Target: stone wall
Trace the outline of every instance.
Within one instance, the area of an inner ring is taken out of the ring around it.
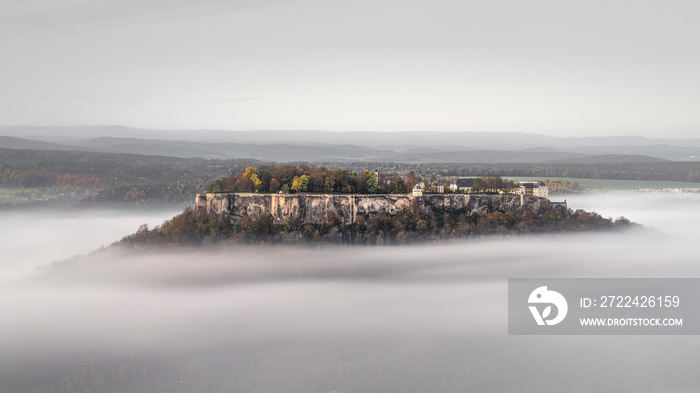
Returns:
[[[275,223],[283,223],[289,218],[294,218],[300,221],[317,223],[337,216],[347,225],[355,221],[358,215],[366,215],[382,212],[395,215],[405,208],[417,208],[431,216],[436,209],[462,209],[469,214],[483,214],[499,210],[505,210],[513,208],[539,210],[550,201],[546,199],[531,196],[517,195],[472,194],[427,194],[415,197],[407,194],[269,194],[245,193],[208,193],[196,195],[196,209],[204,209],[215,214],[232,213],[253,218],[272,215]]]

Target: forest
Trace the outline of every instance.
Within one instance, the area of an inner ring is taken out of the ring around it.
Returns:
[[[264,165],[257,168],[249,167],[244,170],[219,179],[208,185],[207,192],[240,192],[281,193],[299,192],[322,193],[352,193],[363,194],[386,193],[409,193],[420,178],[410,171],[405,178],[396,174],[387,179],[367,170],[356,172],[343,169],[329,169],[323,166],[313,167],[306,164],[296,166],[284,165]]]
[[[67,205],[79,203],[80,207],[119,205],[136,206],[171,205],[184,206],[192,201],[194,193],[203,190],[207,183],[225,174],[259,163],[254,160],[214,160],[114,153],[78,152],[0,149],[0,187],[15,188],[22,190],[45,188],[51,189],[56,197],[49,200],[39,200],[29,204],[33,207],[44,205],[54,206],[58,202]],[[61,194],[74,196],[60,197]]]
[[[254,160],[214,160],[194,158],[182,158],[163,156],[152,156],[132,154],[27,150],[0,149],[0,185],[16,187],[60,187],[83,186],[97,188],[105,188],[138,184],[170,183],[180,181],[196,181],[215,178],[258,162]]]

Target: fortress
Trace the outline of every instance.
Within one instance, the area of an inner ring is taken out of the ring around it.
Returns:
[[[528,209],[534,212],[538,212],[548,206],[555,204],[566,208],[566,203],[552,203],[547,199],[531,195],[503,194],[423,194],[419,196],[408,194],[309,194],[305,193],[291,194],[228,193],[203,193],[196,196],[195,209],[209,212],[219,216],[226,214],[245,216],[253,218],[271,215],[276,224],[284,223],[288,219],[298,219],[299,221],[317,223],[337,217],[345,224],[352,224],[358,217],[379,213],[396,214],[407,208],[417,208],[431,217],[437,209],[460,210],[467,214],[484,214],[512,209]]]

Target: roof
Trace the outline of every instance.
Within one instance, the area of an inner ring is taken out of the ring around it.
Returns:
[[[545,185],[542,181],[535,181],[533,182],[521,182],[520,184],[526,188],[530,188],[546,186]]]
[[[413,188],[414,190],[418,189],[422,189],[423,188],[419,185],[421,184],[416,184]]]
[[[472,187],[474,184],[478,179],[479,178],[457,178],[456,181],[456,185],[459,187]]]

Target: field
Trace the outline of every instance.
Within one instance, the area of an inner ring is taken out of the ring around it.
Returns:
[[[38,188],[28,189],[9,187],[0,187],[0,203],[8,203],[21,204],[39,200],[44,200],[49,198],[58,196],[56,191],[46,188]]]
[[[603,190],[628,190],[651,189],[659,190],[666,189],[700,189],[700,183],[668,181],[652,181],[630,180],[616,180],[594,179],[568,178],[564,177],[540,177],[535,179],[543,180],[546,179],[555,179],[572,182],[577,180],[580,188],[586,191]],[[511,177],[512,180],[519,181],[528,181],[534,179],[527,177]]]

